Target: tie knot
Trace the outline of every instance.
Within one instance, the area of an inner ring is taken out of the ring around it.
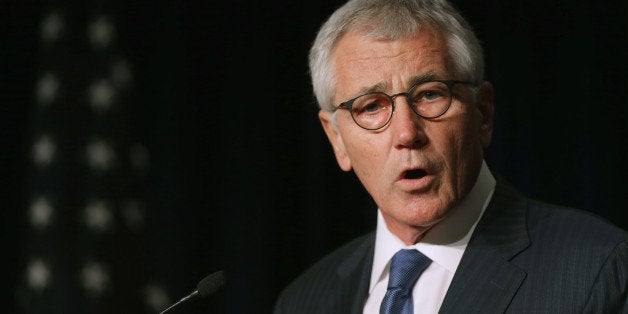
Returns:
[[[390,276],[388,284],[388,289],[393,288],[400,288],[406,290],[411,291],[414,284],[424,270],[428,267],[432,260],[415,249],[402,249],[393,256],[390,269]]]

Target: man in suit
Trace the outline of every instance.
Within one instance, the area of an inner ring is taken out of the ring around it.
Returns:
[[[628,235],[625,231],[582,211],[547,204],[527,199],[490,170],[484,159],[484,151],[491,142],[493,118],[493,86],[483,79],[483,58],[481,46],[471,28],[456,10],[444,0],[352,0],[337,10],[320,29],[310,52],[310,67],[314,92],[320,107],[319,118],[342,170],[354,172],[378,206],[377,230],[347,244],[324,258],[292,282],[280,295],[275,306],[275,313],[432,313],[582,313],[615,313],[628,311]]]

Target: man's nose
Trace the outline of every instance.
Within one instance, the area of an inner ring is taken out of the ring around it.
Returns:
[[[425,125],[427,121],[416,114],[410,107],[407,101],[407,97],[394,97],[395,104],[395,108],[392,119],[390,123],[393,130],[397,146],[414,148],[422,146],[427,143],[427,137],[424,131]]]

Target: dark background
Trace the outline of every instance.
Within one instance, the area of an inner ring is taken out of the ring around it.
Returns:
[[[190,291],[203,276],[220,269],[228,270],[229,286],[211,300],[223,311],[234,313],[269,313],[279,290],[308,266],[338,245],[375,227],[375,206],[352,174],[340,171],[319,123],[307,71],[307,52],[319,25],[343,1],[164,1],[114,2],[119,35],[135,71],[134,101],[128,115],[138,138],[143,138],[151,154],[151,167],[147,190],[150,218],[147,245],[140,249],[149,255],[145,266],[166,286],[172,302]],[[489,165],[530,197],[592,211],[628,230],[626,215],[626,49],[626,1],[454,1],[474,26],[486,50],[486,77],[496,89],[495,137],[486,157]],[[14,2],[1,4],[1,93],[2,180],[2,242],[7,275],[3,277],[2,304],[19,313],[22,307],[16,303],[15,291],[24,274],[24,258],[28,253],[23,240],[28,232],[25,213],[31,189],[27,178],[33,133],[32,104],[39,57],[38,26],[44,7],[32,1]],[[127,312],[123,303],[119,312]]]

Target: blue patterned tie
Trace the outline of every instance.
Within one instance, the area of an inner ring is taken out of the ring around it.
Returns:
[[[387,291],[380,308],[380,314],[397,314],[401,313],[408,314],[413,314],[413,305],[412,290],[415,283],[425,269],[433,261],[415,249],[402,249],[393,256],[391,264]]]

